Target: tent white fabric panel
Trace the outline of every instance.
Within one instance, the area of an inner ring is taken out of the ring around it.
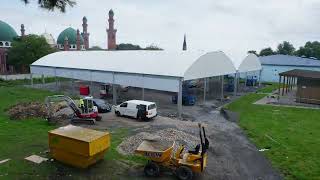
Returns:
[[[143,76],[139,74],[128,74],[120,73],[122,74],[115,73],[114,79],[115,79],[114,85],[115,84],[117,84],[127,86],[139,87],[143,87]]]
[[[32,73],[41,75],[44,74],[42,75],[53,76],[54,78],[55,74],[55,69],[50,67],[33,66],[32,66],[31,65],[30,70]]]
[[[73,69],[71,71],[73,78],[74,79],[79,79],[87,81],[92,81],[92,75],[91,71],[87,70],[83,70]]]
[[[144,76],[144,79],[143,84],[144,88],[159,90],[166,91],[174,92],[178,92],[179,90],[179,79],[173,77],[169,77],[151,76]]]
[[[57,68],[56,71],[56,76],[60,77],[69,78],[73,78],[73,72],[71,70],[62,68]]]
[[[234,65],[237,71],[241,73],[245,72],[258,71],[262,69],[261,62],[260,62],[258,57],[254,54],[249,54],[247,57],[241,60],[237,61],[238,60],[233,60]]]
[[[202,73],[208,77],[215,75],[222,75],[229,74],[232,67],[231,60],[221,51],[208,53],[198,52],[188,52],[184,51],[180,52],[154,51],[60,51],[46,56],[34,62],[31,66],[42,66],[62,68],[83,69],[102,71],[141,74],[145,74],[165,76],[182,77],[186,77],[186,79],[192,79],[201,78]],[[208,68],[207,64],[208,62],[215,67],[219,67],[219,72]],[[201,74],[194,73],[203,67],[207,67],[206,69],[201,69]]]
[[[113,73],[111,72],[95,71],[91,71],[91,75],[92,81],[106,83],[113,83]]]
[[[220,52],[210,52],[203,55],[196,60],[187,70],[184,75],[184,80],[198,79],[199,78],[210,77],[224,75],[231,74],[235,72],[236,70],[232,62],[224,53]]]

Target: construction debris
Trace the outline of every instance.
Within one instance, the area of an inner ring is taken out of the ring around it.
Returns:
[[[46,161],[49,159],[45,158],[44,158],[40,156],[36,155],[32,155],[25,158],[27,160],[35,163],[38,164],[43,163],[41,162]]]
[[[1,160],[0,163],[1,164],[2,164],[11,160],[12,159],[3,159],[5,160]]]
[[[29,118],[34,117],[45,117],[47,113],[46,114],[46,110],[45,105],[39,102],[24,102],[15,105],[10,108],[8,112],[10,119],[15,120],[20,120]]]
[[[185,145],[186,149],[191,149],[195,147],[198,142],[199,144],[199,138],[185,132],[170,128],[166,129],[164,129],[156,132],[153,134],[145,132],[142,132],[130,137],[125,139],[118,147],[117,150],[122,154],[126,154],[124,155],[130,154],[134,154],[134,152],[137,148],[142,142],[144,140],[149,140],[170,141],[175,141],[174,151],[181,145]]]
[[[37,117],[40,118],[44,118],[48,115],[47,114],[46,108],[44,104],[39,102],[22,102],[24,103],[19,103],[9,108],[8,113],[11,120],[20,120]],[[54,112],[57,112],[66,107],[66,105],[64,104],[56,104],[54,107]],[[58,117],[58,119],[65,118],[62,114],[62,117]]]

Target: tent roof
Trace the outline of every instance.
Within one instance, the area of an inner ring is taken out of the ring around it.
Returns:
[[[234,65],[237,71],[241,73],[242,72],[244,72],[257,71],[262,69],[260,60],[259,59],[256,55],[252,54],[249,54],[247,57],[241,60],[233,60]]]
[[[223,75],[230,74],[235,72],[235,68],[232,61],[221,51],[204,53],[202,52],[191,52],[187,51],[179,52],[155,51],[60,51],[41,58],[32,64],[31,66],[39,66],[61,68],[90,70],[125,73],[143,74],[165,76],[180,77],[186,80]]]

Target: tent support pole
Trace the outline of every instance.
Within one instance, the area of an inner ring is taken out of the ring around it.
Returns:
[[[142,100],[146,99],[145,98],[145,90],[143,86],[142,88]]]
[[[75,82],[73,78],[71,79],[72,87],[72,94],[75,95]]]
[[[113,82],[112,86],[113,94],[112,92],[113,96],[113,105],[117,105],[117,91],[115,81],[115,73],[113,73]]]
[[[181,120],[182,116],[182,79],[180,79],[179,82],[179,88],[178,95],[177,99],[178,98],[177,102],[178,110],[178,116]]]
[[[221,102],[223,102],[224,98],[224,75],[222,75],[221,78]]]
[[[261,80],[262,72],[262,68],[259,72],[259,87],[261,87]]]
[[[237,87],[238,79],[237,81],[238,77],[237,79],[238,70],[234,75],[234,96],[237,96]]]
[[[204,92],[203,99],[203,103],[204,105],[206,101],[206,97],[207,85],[207,78],[204,78]]]
[[[284,94],[285,86],[285,82],[286,76],[283,76],[283,80],[282,89],[282,97]]]
[[[245,74],[245,87],[247,87],[247,79],[248,75],[247,77],[247,71]]]

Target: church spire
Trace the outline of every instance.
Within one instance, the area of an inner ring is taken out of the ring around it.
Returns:
[[[186,34],[184,34],[183,48],[182,50],[185,51],[187,50],[186,38]]]

